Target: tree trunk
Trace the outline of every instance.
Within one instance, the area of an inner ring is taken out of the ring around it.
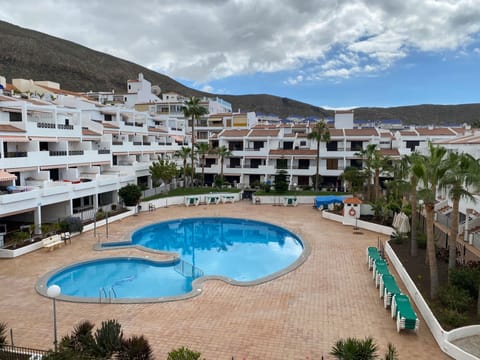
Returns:
[[[479,282],[479,286],[478,284],[479,288],[478,296],[477,309],[477,315],[480,316],[480,284]]]
[[[436,253],[434,235],[434,203],[426,203],[426,220],[427,246],[427,250],[428,262],[430,274],[430,295],[432,299],[435,299],[437,295],[439,286],[438,270],[436,258]]]
[[[193,188],[195,176],[195,164],[194,160],[195,156],[195,150],[194,152],[195,146],[195,127],[194,123],[195,121],[195,117],[196,116],[192,115],[192,144],[191,163],[191,174],[192,176],[191,185]]]
[[[224,166],[224,157],[221,157],[221,176],[222,184],[223,186],[224,172],[223,170]]]
[[[315,185],[315,191],[318,191],[319,189],[318,183],[319,181],[319,173],[320,155],[320,141],[317,141],[317,151],[316,164],[316,168]]]
[[[411,234],[410,255],[415,258],[418,254],[417,232],[417,202],[416,198],[415,189],[413,193],[410,197],[411,201],[412,218],[411,223]]]
[[[374,175],[374,201],[377,201],[379,198],[379,181],[380,171],[377,169],[376,168]]]
[[[205,187],[205,175],[204,171],[205,165],[205,155],[203,155],[202,158],[202,187]]]
[[[183,187],[186,188],[187,178],[187,159],[186,157],[183,163],[184,167],[183,172],[184,178],[184,182]]]
[[[449,255],[448,266],[449,270],[455,268],[456,264],[456,249],[458,234],[459,207],[459,201],[461,200],[454,197],[453,200],[453,208],[451,218],[451,222],[449,242]]]

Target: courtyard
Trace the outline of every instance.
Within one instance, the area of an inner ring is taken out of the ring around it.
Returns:
[[[419,334],[411,332],[398,333],[389,311],[384,309],[365,262],[365,247],[377,245],[378,240],[386,241],[386,236],[366,231],[353,231],[352,227],[323,219],[320,212],[310,206],[289,207],[253,204],[243,201],[238,203],[191,207],[175,206],[142,213],[110,224],[108,241],[119,241],[136,228],[159,221],[178,218],[209,216],[226,216],[264,221],[285,227],[298,235],[311,246],[311,253],[304,263],[293,271],[272,281],[254,286],[234,286],[218,280],[204,281],[201,295],[187,300],[142,304],[96,304],[57,302],[57,321],[59,337],[70,332],[75,324],[82,320],[89,320],[100,326],[102,320],[117,319],[122,325],[125,335],[145,335],[154,350],[155,359],[165,359],[170,350],[183,346],[199,351],[205,359],[322,359],[332,359],[329,353],[334,343],[341,338],[372,336],[377,342],[382,355],[390,342],[395,345],[401,359],[449,359],[441,351],[421,317]],[[11,260],[0,260],[0,321],[8,322],[8,327],[12,328],[15,345],[44,349],[53,348],[53,328],[52,301],[37,294],[34,288],[36,280],[47,272],[78,261],[113,256],[135,256],[159,259],[166,256],[133,249],[120,249],[104,251],[92,250],[97,241],[92,230],[72,238],[72,243],[49,253],[43,249]],[[107,241],[105,228],[98,228],[101,241]]]

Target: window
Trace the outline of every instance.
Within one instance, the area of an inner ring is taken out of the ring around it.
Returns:
[[[338,159],[327,159],[326,164],[327,169],[330,170],[337,170],[338,168]]]
[[[361,141],[351,141],[351,151],[362,151],[363,149],[363,142]]]
[[[308,159],[299,159],[298,162],[298,169],[309,169],[310,164],[310,160]]]
[[[351,159],[350,162],[350,166],[355,168],[358,169],[362,169],[362,160],[360,159]]]
[[[284,142],[283,145],[283,149],[285,150],[289,150],[293,149],[293,142]]]
[[[412,152],[414,151],[416,150],[414,149],[420,145],[420,141],[406,141],[406,147],[410,149]]]
[[[287,165],[288,161],[287,159],[277,159],[276,164],[276,168],[279,169],[287,169]]]
[[[326,145],[327,151],[338,151],[338,142],[336,141],[330,141],[326,143]]]
[[[305,141],[300,141],[300,146],[306,146],[307,144],[307,142]]]
[[[10,112],[9,115],[10,115],[9,118],[10,122],[21,122],[22,120],[22,114],[19,112]]]

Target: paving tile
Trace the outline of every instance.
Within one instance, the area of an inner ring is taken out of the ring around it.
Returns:
[[[134,229],[147,224],[168,219],[204,216],[227,216],[260,220],[286,227],[311,244],[312,251],[305,263],[295,270],[271,282],[251,287],[233,286],[218,280],[204,282],[202,294],[189,300],[150,304],[86,304],[57,301],[58,336],[69,333],[80,320],[90,320],[99,325],[101,321],[114,318],[121,323],[126,335],[144,334],[151,344],[157,359],[164,359],[170,350],[184,345],[201,352],[208,360],[269,359],[332,359],[328,352],[338,338],[371,336],[376,339],[382,355],[390,341],[397,347],[401,359],[449,359],[440,350],[422,319],[419,333],[397,333],[395,323],[383,307],[365,262],[365,247],[376,245],[379,238],[385,240],[384,236],[366,231],[354,235],[352,227],[322,219],[321,213],[310,206],[284,207],[239,202],[235,204],[192,207],[168,207],[109,224],[109,241],[121,240]],[[6,321],[13,330],[15,345],[47,349],[53,345],[52,319],[52,301],[35,293],[34,287],[36,280],[45,273],[76,261],[112,256],[137,256],[162,257],[133,249],[94,251],[93,231],[88,231],[72,239],[72,244],[49,253],[42,250],[14,259],[0,260],[0,321]],[[106,240],[106,228],[100,228],[101,240]]]

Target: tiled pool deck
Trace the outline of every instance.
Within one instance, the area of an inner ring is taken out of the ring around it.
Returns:
[[[90,320],[98,325],[104,320],[117,319],[122,325],[125,335],[144,334],[152,345],[156,359],[164,359],[171,349],[183,346],[199,351],[206,360],[263,359],[333,359],[328,352],[339,338],[372,336],[378,343],[382,357],[390,341],[396,346],[401,359],[450,359],[440,351],[422,318],[418,334],[406,332],[397,333],[395,323],[384,308],[365,263],[365,247],[376,245],[380,235],[366,231],[354,234],[352,227],[322,219],[320,212],[309,206],[287,207],[241,203],[193,207],[169,207],[131,217],[109,225],[109,241],[119,241],[133,229],[153,222],[176,218],[207,216],[227,216],[267,221],[287,228],[296,233],[311,244],[311,254],[302,266],[282,277],[267,283],[251,287],[232,286],[217,280],[204,282],[202,295],[187,300],[150,304],[93,304],[57,302],[58,338],[70,332],[75,324],[82,320]],[[52,301],[37,294],[34,288],[36,280],[46,272],[76,261],[118,255],[161,257],[133,249],[93,251],[95,241],[91,230],[71,239],[73,243],[49,253],[42,249],[12,260],[0,260],[0,322],[5,321],[13,330],[15,345],[47,349],[53,346]],[[100,228],[101,237],[105,240],[105,228]]]

